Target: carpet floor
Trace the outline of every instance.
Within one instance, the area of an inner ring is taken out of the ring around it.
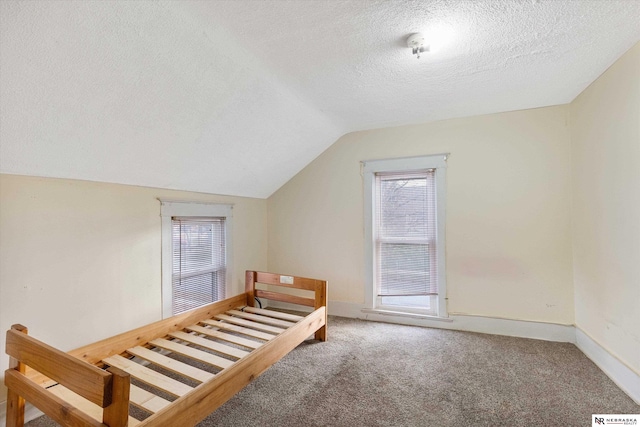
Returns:
[[[580,351],[573,344],[363,321],[329,316],[329,342],[306,341],[200,423],[200,427],[225,426],[273,426],[282,427],[323,426],[591,426],[591,414],[639,414],[640,408]],[[43,417],[26,424],[31,427],[56,426],[49,418]]]

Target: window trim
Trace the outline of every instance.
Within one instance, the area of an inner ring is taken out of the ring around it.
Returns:
[[[436,241],[436,249],[438,277],[438,308],[437,317],[448,317],[447,310],[447,302],[445,246],[446,192],[446,172],[448,153],[423,156],[363,161],[364,194],[365,276],[365,311],[378,310],[390,311],[388,307],[376,307],[377,297],[374,273],[375,269],[375,250],[374,231],[376,179],[376,174],[395,172],[401,173],[429,169],[435,169],[437,230]],[[397,313],[416,313],[412,310],[398,307]]]
[[[225,294],[229,296],[232,280],[233,253],[232,222],[233,204],[182,201],[168,200],[159,199],[161,203],[161,213],[162,267],[162,319],[172,317],[172,260],[173,256],[172,233],[172,217],[225,217],[225,241],[226,261]]]

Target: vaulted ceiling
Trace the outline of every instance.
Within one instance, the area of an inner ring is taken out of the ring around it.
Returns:
[[[568,103],[640,38],[640,0],[426,0],[106,1],[4,1],[0,2],[0,172],[99,181],[264,198],[270,195],[336,140],[351,131]],[[431,43],[432,51],[417,59],[406,46],[407,35],[422,31]]]

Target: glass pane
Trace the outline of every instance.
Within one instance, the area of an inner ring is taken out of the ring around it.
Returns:
[[[180,279],[174,277],[173,284],[173,313],[176,314],[216,301],[223,298],[222,291],[224,287],[225,270],[212,272]]]
[[[173,257],[172,261],[173,313],[175,314],[206,304],[225,298],[224,297],[226,271],[225,218],[198,219],[174,218],[172,222]]]
[[[409,244],[379,243],[380,266],[379,273],[379,295],[397,296],[398,295],[427,295],[430,291],[429,287],[430,279],[429,265],[430,263],[427,244]]]
[[[380,237],[387,238],[403,238],[426,239],[428,234],[427,197],[427,178],[412,178],[410,179],[384,179],[380,181],[380,195],[379,228],[378,232]]]
[[[211,222],[195,221],[191,222],[178,220],[173,222],[173,271],[183,274],[223,266],[225,262],[224,222],[220,221]]]
[[[380,298],[380,304],[384,306],[392,306],[412,308],[422,309],[426,310],[430,310],[436,306],[432,304],[433,296],[422,296],[404,296],[384,297],[384,296]]]

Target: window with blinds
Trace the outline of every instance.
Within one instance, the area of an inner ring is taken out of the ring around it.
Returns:
[[[217,218],[172,217],[172,314],[177,314],[224,298],[227,265],[226,254],[225,217]]]
[[[431,169],[425,171],[401,173],[375,173],[375,180],[374,263],[377,307],[394,306],[413,308],[437,313],[438,282],[436,240],[437,225],[436,218],[436,199],[435,170]]]

